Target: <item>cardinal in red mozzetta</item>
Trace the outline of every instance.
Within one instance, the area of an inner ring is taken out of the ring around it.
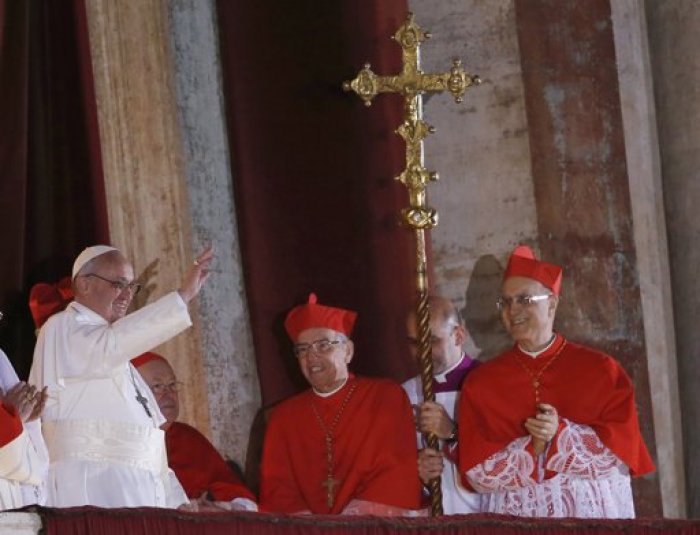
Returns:
[[[356,317],[355,312],[319,304],[313,293],[307,303],[296,307],[286,316],[285,327],[294,344],[294,351],[301,371],[311,388],[277,405],[271,413],[265,438],[261,472],[261,510],[281,513],[413,515],[419,507],[421,488],[418,476],[413,415],[407,396],[399,385],[387,380],[363,378],[347,371],[355,350],[350,336]]]
[[[207,438],[194,428],[184,423],[176,421],[179,414],[179,383],[171,366],[165,358],[153,352],[148,352],[132,360],[132,364],[136,367],[152,391],[166,422],[162,427],[165,432],[165,437],[169,467],[174,471],[191,501],[192,508],[199,511],[232,510],[242,510],[257,511],[254,495],[247,489]]]
[[[512,253],[505,272],[498,304],[504,325],[515,342],[513,348],[473,371],[463,385],[459,409],[459,463],[464,483],[482,494],[484,511],[534,517],[579,517],[632,518],[634,513],[630,476],[640,476],[655,469],[641,436],[631,380],[615,358],[598,351],[572,342],[552,330],[561,288],[562,271],[559,266],[537,260],[529,247],[520,246]]]

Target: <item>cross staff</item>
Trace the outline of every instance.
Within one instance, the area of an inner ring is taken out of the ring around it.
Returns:
[[[424,401],[434,401],[430,322],[428,302],[428,287],[425,230],[435,227],[438,221],[437,211],[426,204],[426,187],[429,181],[438,180],[438,174],[424,168],[423,139],[435,129],[422,120],[422,94],[426,92],[439,92],[450,91],[458,104],[469,87],[480,83],[479,76],[467,74],[462,68],[460,60],[454,59],[450,72],[435,74],[425,74],[420,69],[419,49],[420,43],[431,37],[414,22],[413,14],[409,13],[407,19],[392,38],[402,46],[402,71],[399,75],[377,76],[367,63],[354,80],[344,83],[342,88],[356,92],[368,107],[378,93],[398,93],[404,96],[404,120],[396,131],[404,140],[406,145],[406,167],[396,178],[408,188],[410,205],[401,212],[403,222],[415,231],[416,243],[416,281],[418,296],[417,311],[421,376]],[[430,481],[432,517],[442,515],[441,477]],[[428,447],[438,450],[438,438],[432,433],[425,436]]]

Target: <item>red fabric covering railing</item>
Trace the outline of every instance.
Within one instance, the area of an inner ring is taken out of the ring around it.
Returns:
[[[663,533],[685,535],[700,533],[700,521],[688,520],[641,519],[631,520],[577,520],[522,519],[489,514],[449,516],[436,519],[425,518],[411,519],[397,518],[318,516],[282,516],[252,513],[221,513],[217,514],[185,513],[172,510],[147,508],[135,509],[104,509],[85,507],[83,508],[59,509],[38,508],[34,510],[41,515],[46,535],[85,535],[90,534],[111,535],[124,534],[135,535],[156,533],[225,535],[322,535],[387,535],[397,533],[444,535],[508,535],[542,533],[554,535],[578,533],[595,534],[626,533],[642,535]]]

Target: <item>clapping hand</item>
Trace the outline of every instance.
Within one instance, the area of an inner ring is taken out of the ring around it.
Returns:
[[[37,390],[35,386],[30,385],[22,381],[13,386],[3,397],[2,402],[6,405],[14,407],[23,422],[27,422],[35,420],[40,416],[43,410],[48,396],[46,387],[41,390]]]

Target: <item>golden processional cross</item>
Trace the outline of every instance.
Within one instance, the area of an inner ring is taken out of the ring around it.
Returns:
[[[354,80],[343,84],[345,91],[354,90],[368,107],[378,93],[398,93],[404,96],[404,120],[396,131],[406,142],[406,167],[397,178],[408,188],[410,203],[409,207],[402,210],[402,221],[415,231],[416,243],[416,281],[418,293],[418,313],[419,353],[423,393],[425,401],[434,401],[430,322],[428,300],[427,260],[425,242],[425,230],[435,227],[438,221],[437,211],[426,204],[426,187],[429,182],[439,179],[437,173],[428,171],[423,164],[423,139],[435,129],[422,120],[422,94],[426,92],[440,92],[449,91],[459,104],[467,88],[480,83],[478,76],[468,74],[462,69],[460,60],[455,59],[449,72],[438,74],[425,74],[420,69],[419,47],[421,42],[430,38],[430,34],[422,30],[413,20],[413,15],[409,13],[407,19],[392,38],[402,47],[403,64],[401,74],[389,76],[377,76],[367,63]],[[432,504],[431,511],[434,517],[442,514],[441,482],[439,477],[430,482]],[[438,439],[433,433],[425,437],[429,448],[438,449]]]

